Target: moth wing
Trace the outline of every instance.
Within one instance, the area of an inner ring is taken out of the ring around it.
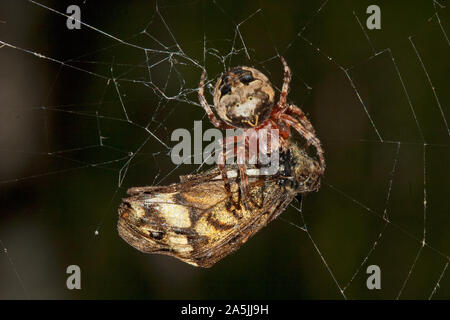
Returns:
[[[118,227],[120,236],[132,246],[146,253],[158,253],[171,255],[188,263],[198,266],[209,267],[237,249],[259,230],[283,211],[295,195],[279,187],[276,179],[263,179],[250,181],[248,187],[250,195],[250,208],[246,209],[240,198],[239,191],[239,185],[234,179],[230,180],[233,201],[230,201],[222,179],[214,179],[215,171],[208,175],[185,176],[183,182],[163,187],[154,187],[132,188],[131,197],[124,199],[119,209],[119,222]]]

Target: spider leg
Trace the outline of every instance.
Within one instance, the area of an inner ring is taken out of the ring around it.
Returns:
[[[240,192],[242,197],[242,201],[244,205],[244,207],[248,210],[250,210],[249,201],[251,201],[251,199],[249,195],[248,186],[248,177],[246,172],[247,170],[246,164],[239,164],[238,166],[239,170],[240,184]]]
[[[257,206],[253,199],[250,195],[248,188],[247,163],[250,163],[250,158],[254,163],[258,163],[258,145],[251,145],[249,139],[251,138],[245,135],[244,135],[243,139],[243,143],[239,144],[237,152],[238,154],[238,163],[240,182],[240,191],[242,195],[242,200],[244,205],[247,210],[250,210],[250,202],[253,206]]]
[[[248,141],[244,135],[237,136],[225,137],[221,142],[221,150],[218,156],[218,167],[221,172],[227,194],[230,202],[239,207],[233,199],[229,179],[225,167],[226,160],[231,156],[237,156],[238,172],[240,181],[239,188],[239,199],[242,199],[243,206],[248,210],[250,210],[250,203],[256,206],[256,204],[250,196],[248,188],[248,180],[246,163],[249,159],[249,152],[247,152],[247,147]],[[227,147],[231,144],[233,144],[233,148]],[[224,151],[224,147],[226,147],[226,151]]]
[[[250,203],[254,207],[261,207],[255,201],[255,200],[250,194],[248,187],[247,162],[248,164],[251,160],[252,165],[254,163],[252,162],[259,163],[259,154],[258,145],[251,145],[247,135],[243,135],[243,142],[237,146],[238,163],[240,182],[240,192],[242,196],[242,201],[246,209],[250,211]],[[270,132],[267,133],[270,135]],[[261,203],[262,206],[262,200]]]
[[[247,168],[246,164],[249,159],[249,152],[247,152],[248,145],[248,141],[245,135],[236,136],[236,143],[235,147],[237,158],[239,178],[240,180],[239,189],[243,205],[247,210],[251,210],[249,204],[251,202],[254,204],[250,197],[248,189],[248,183]]]
[[[228,178],[227,173],[225,169],[225,165],[223,164],[218,164],[218,167],[220,171],[222,176],[222,180],[224,181],[224,185],[227,196],[229,200],[229,203],[235,203],[232,195],[230,183]]]
[[[324,152],[320,142],[317,138],[314,133],[306,129],[304,125],[301,122],[290,115],[286,114],[280,115],[280,119],[293,127],[305,138],[307,142],[315,147],[320,164],[321,170],[322,175],[325,169]]]
[[[225,164],[223,163],[218,163],[218,169],[220,170],[223,182],[224,182],[224,187],[227,195],[228,201],[227,206],[229,207],[233,206],[237,208],[240,208],[240,199],[237,200],[239,201],[234,201],[232,192],[231,191],[231,187],[228,176],[227,177],[227,172],[225,169]],[[222,151],[219,156],[222,156],[225,160],[225,156]],[[239,196],[240,198],[240,193]]]
[[[240,199],[243,198],[243,203],[246,209],[249,210],[247,199],[249,198],[247,189],[248,181],[246,173],[246,167],[245,163],[246,159],[245,148],[245,144],[242,142],[246,140],[244,135],[240,135],[238,136],[231,136],[224,138],[221,142],[221,150],[219,154],[217,159],[218,163],[218,167],[221,173],[227,195],[229,199],[229,205],[233,204],[235,207],[240,208]],[[237,155],[238,161],[238,172],[241,182],[239,186],[238,197],[238,202],[234,201],[228,176],[225,167],[226,160],[232,156],[233,156]],[[227,147],[232,143],[233,148]]]
[[[287,63],[283,57],[281,57],[281,59],[284,69],[284,73],[282,89],[280,96],[280,99],[279,104],[283,107],[285,107],[287,102],[287,97],[290,83],[291,79],[291,71]]]
[[[280,57],[284,68],[284,72],[282,88],[280,95],[280,98],[278,103],[274,109],[276,113],[284,113],[287,107],[287,97],[289,89],[289,87],[291,79],[291,71],[287,63],[283,57]]]
[[[226,159],[233,155],[236,150],[236,146],[234,146],[235,138],[234,136],[230,137],[226,137],[220,141],[221,148],[217,158],[217,163],[219,171],[220,170],[226,193],[229,200],[228,204],[234,204],[235,207],[239,207],[239,203],[236,204],[233,198],[231,190],[231,186],[225,169]],[[233,143],[233,147],[232,149],[225,147],[230,144]]]
[[[212,111],[209,104],[206,99],[204,95],[204,86],[206,74],[205,70],[204,69],[201,76],[199,85],[198,94],[199,101],[201,105],[204,109],[208,116],[210,121],[215,127],[220,128],[233,128],[222,121],[218,119],[217,118]]]
[[[308,119],[307,118],[304,112],[298,107],[294,105],[289,105],[289,106],[286,111],[286,114],[294,115],[297,116],[298,119],[305,128],[306,130],[315,134],[315,131],[312,125]]]

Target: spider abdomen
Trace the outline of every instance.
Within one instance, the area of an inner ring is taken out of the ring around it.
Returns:
[[[255,127],[267,120],[274,105],[274,98],[275,92],[268,78],[256,69],[247,67],[238,67],[231,69],[220,77],[216,85],[214,93],[214,106],[219,117],[225,122],[233,127],[244,128],[248,128]]]

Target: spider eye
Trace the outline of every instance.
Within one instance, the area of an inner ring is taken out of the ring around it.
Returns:
[[[222,86],[221,85],[220,91],[222,96],[223,96],[231,92],[231,84],[229,83],[227,83]]]
[[[244,85],[248,85],[251,82],[255,80],[252,74],[251,73],[247,73],[247,74],[242,75],[239,79],[241,83],[246,84]]]
[[[224,74],[221,78],[222,83],[228,83],[229,81],[229,76],[228,74]]]

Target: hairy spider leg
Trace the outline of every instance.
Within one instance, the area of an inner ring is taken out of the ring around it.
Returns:
[[[279,114],[284,113],[287,107],[287,97],[289,89],[289,87],[291,79],[291,71],[287,63],[283,57],[280,57],[283,65],[284,71],[283,81],[282,88],[279,101],[272,111],[272,114]]]
[[[235,140],[242,140],[242,136],[233,136],[229,137],[226,137],[220,141],[221,146],[220,151],[217,158],[217,164],[220,171],[226,192],[229,199],[229,203],[233,203],[237,207],[239,207],[239,202],[236,203],[233,199],[231,188],[225,167],[226,160],[231,156],[236,154],[237,150],[237,145],[235,145]],[[231,149],[226,146],[232,144],[233,148]],[[241,192],[239,192],[239,199],[241,196]]]
[[[244,206],[247,210],[251,209],[249,205],[250,201],[255,207],[257,205],[250,196],[248,188],[248,180],[246,163],[250,157],[248,149],[250,149],[248,143],[247,136],[245,135],[226,137],[221,141],[221,150],[218,156],[218,167],[221,172],[227,194],[231,202],[233,202],[231,190],[225,167],[226,159],[233,155],[236,155],[238,160],[238,171],[240,182],[239,188],[240,186],[239,194],[243,201]],[[231,144],[234,145],[232,149],[225,147]],[[256,155],[258,158],[258,149]]]
[[[314,134],[315,134],[315,130],[310,122],[307,118],[304,112],[298,107],[294,105],[289,105],[288,109],[286,110],[286,114],[295,115],[301,123],[306,129],[306,130],[311,132]],[[309,140],[308,142],[308,147],[309,145]]]

